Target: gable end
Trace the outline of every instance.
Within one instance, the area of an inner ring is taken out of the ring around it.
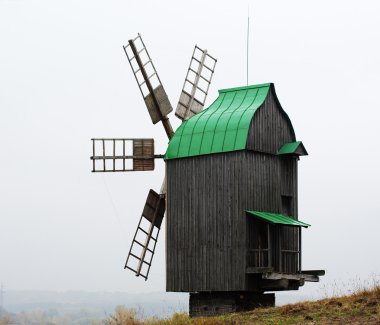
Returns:
[[[296,141],[295,133],[290,119],[282,107],[276,95],[274,85],[271,84],[269,93],[264,102],[254,115],[250,125],[246,149],[273,154],[277,154],[278,149],[285,143],[294,142]]]

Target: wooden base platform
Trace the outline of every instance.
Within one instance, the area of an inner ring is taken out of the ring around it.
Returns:
[[[264,294],[249,292],[199,292],[197,293],[190,293],[189,306],[189,313],[190,317],[213,316],[243,311],[248,311],[260,307],[270,307],[275,305],[275,294]]]

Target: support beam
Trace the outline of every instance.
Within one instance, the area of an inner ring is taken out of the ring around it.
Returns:
[[[319,282],[319,277],[315,275],[299,273],[293,273],[295,274],[287,273],[281,273],[274,272],[270,273],[263,273],[262,276],[263,279],[272,280],[279,280],[283,279],[294,280],[300,281],[299,280],[303,279],[308,282]]]
[[[260,289],[264,291],[279,291],[288,290],[289,288],[289,282],[291,282],[287,279],[280,279],[272,280],[264,279],[260,281]]]
[[[301,272],[302,274],[306,274],[318,276],[324,276],[325,274],[325,270],[302,270]]]
[[[256,274],[265,273],[269,273],[273,271],[273,268],[271,267],[247,267],[245,273],[248,274]]]

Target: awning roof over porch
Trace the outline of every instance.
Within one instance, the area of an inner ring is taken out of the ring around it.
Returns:
[[[280,214],[266,212],[262,212],[250,210],[246,210],[247,213],[256,217],[263,220],[264,221],[275,224],[281,224],[287,226],[299,226],[307,228],[308,227],[312,225],[306,224],[306,223],[293,219],[290,217]]]

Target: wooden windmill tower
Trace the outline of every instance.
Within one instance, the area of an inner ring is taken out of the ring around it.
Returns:
[[[166,116],[173,110],[140,35],[124,47],[153,123],[162,122],[170,141],[164,157],[166,164],[166,175],[161,192],[150,191],[124,267],[133,271],[136,275],[147,279],[155,249],[160,228],[166,209],[166,291],[190,292],[190,316],[212,315],[250,309],[265,305],[274,305],[274,294],[264,294],[269,291],[296,290],[307,281],[317,282],[324,270],[302,270],[301,257],[301,229],[310,226],[298,220],[298,163],[300,156],[308,155],[304,145],[296,139],[292,123],[280,104],[272,83],[219,90],[219,97],[206,109],[202,110],[214,70],[216,62],[206,51],[195,48],[177,109],[175,114],[184,121],[174,133]],[[154,154],[154,139],[93,139],[93,171],[129,171],[154,170],[154,158],[163,158]],[[126,142],[132,142],[133,153],[126,154]],[[107,154],[107,143],[111,144],[111,154]],[[117,143],[121,143],[121,154],[117,153]],[[125,163],[132,159],[132,164],[128,169]],[[157,79],[156,83],[151,82],[153,77]],[[198,98],[199,91],[204,95]],[[117,161],[122,165],[116,168]],[[200,86],[202,81],[206,86]]]

